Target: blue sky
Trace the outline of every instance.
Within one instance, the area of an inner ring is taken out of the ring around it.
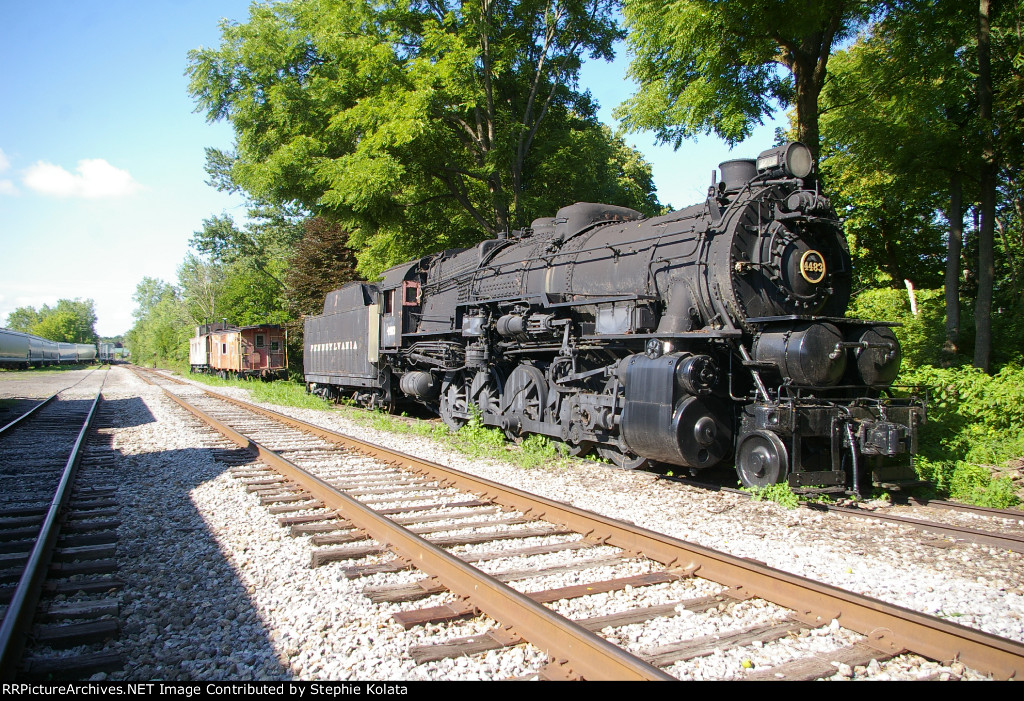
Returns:
[[[108,336],[125,332],[132,326],[133,293],[144,276],[176,282],[176,271],[188,251],[188,240],[207,217],[224,212],[243,218],[243,200],[217,192],[205,184],[204,147],[230,148],[233,136],[227,123],[207,124],[187,94],[186,55],[190,49],[219,44],[219,19],[246,21],[249,0],[185,0],[142,2],[115,0],[0,0],[0,241],[4,257],[0,279],[0,325],[16,307],[54,305],[59,298],[91,298],[96,302],[98,334]],[[730,153],[723,144],[709,136],[674,153],[669,147],[655,147],[651,135],[634,135],[628,138],[651,161],[661,201],[684,207],[702,198],[717,163],[730,157],[751,156],[773,144],[773,123]],[[610,111],[633,90],[625,77],[626,56],[612,64],[586,65],[581,82],[601,104],[601,118],[611,124]]]

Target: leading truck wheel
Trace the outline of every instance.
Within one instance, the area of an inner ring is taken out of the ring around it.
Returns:
[[[747,433],[741,436],[736,453],[736,469],[740,480],[745,487],[760,489],[785,481],[788,473],[789,461],[788,450],[779,436],[772,432],[759,430]]]
[[[627,450],[624,452],[614,445],[598,445],[596,451],[599,457],[608,461],[615,467],[626,470],[633,470],[644,469],[650,465],[650,461],[646,458],[637,455]]]

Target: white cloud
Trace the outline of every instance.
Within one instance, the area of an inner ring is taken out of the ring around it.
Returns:
[[[33,165],[25,172],[23,183],[31,189],[43,194],[54,195],[62,197],[78,197],[91,198],[114,197],[129,195],[143,188],[128,171],[116,168],[103,159],[85,159],[78,162],[77,174],[73,174],[62,167],[41,161]]]

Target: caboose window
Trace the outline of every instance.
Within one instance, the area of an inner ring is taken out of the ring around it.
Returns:
[[[280,342],[278,341],[271,341],[270,346],[270,350],[273,352],[278,352],[280,349]]]
[[[261,348],[265,346],[265,337],[261,334],[257,334],[255,337],[255,345],[257,348]]]
[[[395,290],[389,290],[384,293],[384,314],[391,314],[393,310]]]
[[[410,285],[405,288],[405,302],[412,304],[416,303],[417,299],[417,289],[414,285]]]
[[[226,348],[227,344],[225,343],[222,344],[222,349],[221,353],[224,354],[228,353],[227,352]]]

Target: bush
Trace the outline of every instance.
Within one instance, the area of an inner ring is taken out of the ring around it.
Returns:
[[[868,289],[858,295],[851,303],[847,316],[854,318],[899,322],[903,325],[893,329],[901,345],[903,357],[902,366],[905,370],[940,362],[942,349],[945,339],[945,305],[942,289],[915,290],[918,315],[912,315],[907,291],[890,288]]]
[[[1024,455],[1024,368],[1008,365],[992,377],[973,367],[948,368],[920,367],[904,376],[901,381],[926,388],[928,396],[928,421],[920,430],[918,473],[955,499],[1002,508],[1020,503],[1009,476],[992,479],[993,470]]]

